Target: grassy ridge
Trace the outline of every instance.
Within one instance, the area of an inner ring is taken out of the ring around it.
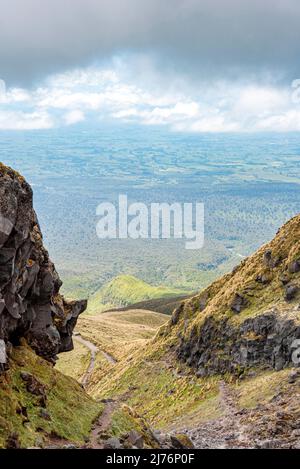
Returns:
[[[90,314],[98,313],[102,311],[119,307],[123,307],[143,301],[153,299],[174,297],[186,294],[186,291],[175,288],[171,288],[163,286],[153,286],[131,275],[119,275],[101,288],[92,295],[89,300],[87,312]]]

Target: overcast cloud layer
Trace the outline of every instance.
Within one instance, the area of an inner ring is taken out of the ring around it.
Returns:
[[[214,81],[209,85],[203,82],[196,91],[175,80],[171,86],[162,81],[160,86],[151,86],[151,80],[145,84],[133,78],[127,67],[127,62],[119,58],[114,60],[110,68],[88,67],[50,76],[39,86],[31,89],[12,87],[6,87],[4,82],[0,82],[0,129],[13,130],[49,129],[56,127],[87,124],[101,126],[103,122],[117,122],[134,124],[164,126],[176,131],[191,132],[300,131],[300,79],[294,82],[292,87],[281,87],[270,85],[264,85],[253,82],[245,83],[232,83],[225,80]],[[151,75],[155,84],[159,81],[154,71]]]
[[[0,129],[28,130],[87,124],[100,125],[104,121],[165,126],[175,131],[194,132],[285,131],[300,131],[300,79],[300,4],[300,0],[0,0]]]
[[[7,83],[27,86],[51,73],[89,64],[93,61],[102,61],[125,51],[152,54],[160,68],[186,75],[192,79],[232,78],[240,79],[254,75],[257,80],[273,77],[277,80],[291,80],[299,75],[300,39],[300,0],[42,0],[0,0],[0,75]]]

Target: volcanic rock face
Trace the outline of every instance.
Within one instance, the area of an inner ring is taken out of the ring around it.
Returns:
[[[17,344],[23,336],[37,354],[54,363],[57,353],[68,351],[73,348],[72,333],[79,315],[86,307],[86,300],[67,302],[59,292],[62,283],[48,254],[43,245],[42,236],[36,215],[32,205],[32,190],[21,175],[0,163],[0,371],[7,368],[7,353],[11,344]]]
[[[283,226],[272,241],[245,260],[230,273],[215,282],[198,295],[186,301],[173,313],[169,328],[165,333],[170,333],[170,327],[176,330],[177,340],[177,356],[194,368],[199,376],[203,376],[218,373],[223,374],[227,372],[241,374],[253,367],[267,368],[278,370],[291,366],[300,366],[300,360],[295,360],[295,347],[298,351],[300,337],[300,214]]]

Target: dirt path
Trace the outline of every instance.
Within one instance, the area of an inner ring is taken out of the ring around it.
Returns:
[[[205,448],[219,449],[234,448],[247,448],[251,447],[251,441],[249,441],[248,432],[246,426],[241,423],[241,413],[237,405],[237,397],[232,389],[223,381],[220,384],[220,405],[223,411],[222,417],[204,423],[196,427],[183,429],[182,431],[190,437],[194,443],[196,448],[202,449]]]
[[[111,425],[112,415],[117,408],[125,401],[127,400],[131,393],[131,391],[128,391],[114,399],[107,399],[104,401],[105,405],[104,409],[100,416],[95,422],[93,426],[88,445],[89,448],[96,449],[102,449],[104,444],[103,440],[99,442],[99,438],[101,434],[105,433],[109,430]]]
[[[113,356],[106,352],[102,350],[99,351],[103,354],[102,355],[106,358],[106,360],[112,364],[116,364],[117,362],[117,361]]]
[[[88,447],[94,449],[102,449],[104,444],[98,441],[101,434],[106,432],[110,427],[112,415],[114,411],[118,406],[118,402],[113,400],[108,400],[105,404],[104,410],[103,411],[98,419],[94,424],[92,430]]]
[[[73,335],[73,339],[78,342],[80,343],[89,349],[91,356],[89,365],[84,375],[83,374],[82,383],[83,387],[86,388],[89,383],[91,375],[94,369],[95,365],[96,356],[100,351],[105,358],[109,363],[114,364],[116,363],[116,360],[111,355],[104,351],[99,349],[96,345],[89,341],[85,339],[79,334],[77,335]]]
[[[89,349],[90,353],[91,356],[89,365],[84,375],[83,374],[82,383],[83,387],[86,388],[90,379],[90,377],[94,369],[96,356],[99,350],[97,346],[96,346],[91,342],[82,338],[80,335],[74,335],[73,338],[76,341],[80,343]]]

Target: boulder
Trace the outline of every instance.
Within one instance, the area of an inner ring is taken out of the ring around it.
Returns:
[[[112,437],[108,439],[107,439],[104,444],[104,448],[107,449],[119,449],[121,448],[121,444],[118,438],[116,437]]]
[[[131,430],[128,435],[127,439],[129,443],[133,446],[137,447],[138,449],[142,449],[144,445],[144,441],[142,436],[137,432],[135,430]]]
[[[26,388],[28,392],[38,397],[39,397],[39,404],[43,407],[47,406],[46,405],[47,397],[46,390],[45,386],[37,380],[34,376],[29,373],[25,372],[21,372],[20,375],[22,379],[26,382]]]
[[[300,259],[298,259],[296,260],[291,262],[288,267],[289,272],[293,274],[296,273],[300,272]]]
[[[190,438],[185,434],[176,434],[170,436],[172,447],[172,448],[177,449],[194,449],[194,445]]]
[[[299,291],[299,287],[295,285],[287,285],[285,289],[285,300],[287,301],[291,301],[295,298]]]
[[[238,314],[248,305],[248,301],[242,294],[238,293],[236,293],[230,306],[231,310],[235,313]]]

